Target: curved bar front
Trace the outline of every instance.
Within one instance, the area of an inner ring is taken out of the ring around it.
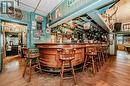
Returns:
[[[76,50],[75,55],[75,59],[73,61],[73,65],[76,66],[82,63],[83,63],[84,59],[84,52],[85,44],[70,44],[72,43],[68,44],[63,44],[49,43],[38,43],[37,42],[36,47],[39,48],[40,55],[40,59],[41,65],[45,67],[56,68],[60,68],[61,64],[59,58],[57,49],[61,48],[70,47],[77,49]]]
[[[97,43],[96,44],[80,43],[75,43],[77,44],[69,43],[65,44],[49,43],[37,43],[35,44],[38,49],[39,47],[40,57],[40,61],[41,65],[45,71],[52,72],[57,72],[57,68],[59,73],[60,66],[61,68],[61,63],[59,59],[58,51],[57,51],[59,48],[72,47],[76,49],[75,55],[75,59],[73,61],[73,65],[76,66],[80,67],[80,63],[81,65],[84,61],[85,55],[85,48],[88,46],[96,46],[94,47],[101,46],[105,46]],[[76,68],[77,70],[77,67]]]

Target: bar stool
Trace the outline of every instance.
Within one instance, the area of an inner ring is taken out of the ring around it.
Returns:
[[[108,55],[108,45],[104,45],[102,46],[103,48],[104,60],[106,63],[106,59],[107,60],[109,56]]]
[[[104,51],[102,45],[101,47],[101,43],[100,46],[97,46],[97,54],[99,61],[100,68],[102,65],[103,67],[104,61],[104,52],[103,54]]]
[[[37,68],[40,72],[42,72],[40,64],[39,57],[40,53],[39,55],[39,50],[37,49],[24,49],[24,57],[26,58],[25,62],[25,66],[23,74],[23,78],[24,77],[26,72],[28,73],[29,77],[29,83],[31,80],[32,74],[32,70],[33,68]],[[27,72],[27,67],[28,69],[29,72]]]
[[[23,53],[21,54],[23,54],[22,57],[22,58],[26,58],[27,57],[28,49],[27,47],[23,47],[22,50]]]
[[[83,71],[84,71],[87,65],[91,64],[92,65],[92,69],[94,76],[96,72],[96,68],[98,72],[99,66],[98,68],[97,58],[98,60],[97,55],[96,46],[87,46],[86,49],[86,56],[84,60]]]
[[[106,56],[109,60],[109,45],[106,45]]]
[[[75,58],[75,49],[70,48],[64,49],[66,48],[62,49],[58,49],[59,57],[59,59],[61,63],[61,69],[60,76],[61,74],[60,86],[63,86],[63,80],[66,79],[73,78],[74,82],[75,85],[76,83],[76,79],[73,65],[73,61]],[[68,72],[66,71],[72,71],[72,73],[73,77],[64,77],[64,72]]]

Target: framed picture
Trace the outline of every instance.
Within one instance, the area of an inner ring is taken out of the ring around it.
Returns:
[[[36,22],[37,30],[42,30],[42,22]]]

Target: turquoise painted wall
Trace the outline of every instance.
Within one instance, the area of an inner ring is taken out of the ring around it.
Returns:
[[[1,20],[5,20],[19,23],[25,24],[29,24],[30,20],[30,12],[22,11],[23,17],[21,20],[10,17],[8,15],[4,14],[0,14],[0,18]]]
[[[12,18],[5,14],[0,14],[0,23],[2,20],[6,21],[18,23],[25,24],[27,25],[28,32],[27,33],[27,47],[30,48],[35,47],[34,44],[34,38],[32,28],[32,21],[36,20],[35,19],[35,15],[40,15],[35,13],[23,11],[22,12],[24,16],[22,20],[17,20],[19,19]],[[45,35],[41,36],[41,37],[39,41],[47,42],[50,38],[50,34],[48,33],[46,33],[46,20],[47,20],[45,16],[42,16],[44,19],[42,23],[43,25],[42,26],[43,34]],[[0,44],[0,71],[1,69],[2,65],[2,61],[1,52],[2,50],[1,45],[1,41]],[[0,24],[0,32],[2,28],[1,26],[1,22]],[[0,34],[0,39],[1,37],[1,32]]]
[[[35,46],[34,44],[38,42],[48,42],[50,39],[50,33],[46,33],[46,31],[47,23],[46,25],[47,17],[37,14],[32,12],[31,15],[31,24],[30,22],[31,30],[30,28],[31,32],[31,41],[32,47],[36,47]],[[38,38],[40,39],[36,39],[34,36],[34,31],[36,30],[33,30],[34,27],[32,22],[36,22],[36,16],[41,16],[43,18],[42,23],[42,33],[40,37]]]
[[[28,36],[27,41],[28,45],[27,43],[27,47],[31,47],[30,43],[31,45],[30,41],[31,37],[30,39],[30,27],[31,29],[30,22],[31,21],[30,14],[31,16],[30,12],[22,11],[23,15],[24,16],[22,20],[17,20],[19,19],[12,18],[5,14],[0,14],[0,18],[1,22],[2,20],[6,21],[19,23],[22,24],[26,24],[27,26],[28,31],[27,36]]]
[[[28,31],[27,36],[28,37],[27,40],[27,47],[30,47],[28,48],[33,47],[34,47],[34,38],[32,28],[32,21],[36,20],[35,19],[35,16],[38,15],[40,15],[32,12],[30,12],[22,11],[22,12],[24,16],[22,20],[17,20],[19,19],[12,18],[5,14],[0,14],[0,20],[4,20],[8,21],[13,22],[24,24],[28,25],[27,26]],[[45,43],[49,37],[50,38],[48,33],[47,35],[45,29],[46,31],[46,17],[41,15],[39,16],[42,16],[44,20],[43,19],[42,25],[43,23],[42,28],[44,36],[43,35],[39,41],[42,41],[42,39]]]

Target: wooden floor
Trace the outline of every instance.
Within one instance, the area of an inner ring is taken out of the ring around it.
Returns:
[[[74,85],[77,86],[130,86],[130,55],[124,52],[118,51],[117,56],[118,57],[112,57],[107,61],[102,69],[97,73],[95,77],[94,78],[90,72],[91,71],[87,71],[90,73],[77,72],[76,75],[77,81],[77,85]],[[32,80],[29,84],[27,81],[27,77],[23,78],[22,79],[23,66],[24,68],[23,63],[24,63],[23,60],[19,59],[15,60],[12,60],[14,61],[8,63],[4,66],[4,70],[3,71],[0,75],[0,86],[60,86],[60,76],[55,74],[44,73],[42,74],[34,73],[32,79]],[[74,86],[73,84],[73,82],[71,79],[69,80],[64,81],[64,86]]]

